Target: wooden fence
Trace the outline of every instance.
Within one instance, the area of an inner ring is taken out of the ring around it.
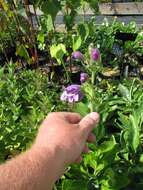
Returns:
[[[84,11],[80,11],[78,16],[76,18],[76,23],[77,23],[83,20],[88,21],[92,18],[90,17],[96,16],[96,22],[97,24],[101,24],[105,18],[110,22],[112,22],[115,18],[115,16],[117,20],[125,23],[126,24],[127,24],[132,21],[135,21],[139,27],[143,27],[143,2],[128,2],[126,3],[105,3],[99,4],[99,10],[101,14],[99,15],[95,15],[93,11],[90,9],[88,8],[83,12]],[[61,12],[57,15],[55,22],[55,23],[59,28],[63,28],[63,16]],[[43,13],[37,9],[37,14],[40,15]],[[33,13],[32,6],[31,8],[31,13]]]

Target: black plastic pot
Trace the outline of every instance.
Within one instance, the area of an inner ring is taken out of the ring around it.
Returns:
[[[80,74],[81,72],[79,70],[78,72],[72,73],[70,74],[71,82],[74,84],[80,84]]]
[[[60,76],[64,75],[63,74],[63,69],[62,65],[54,64],[50,64],[49,62],[48,66],[50,70],[50,72],[56,72],[54,73]]]
[[[125,42],[126,41],[135,41],[135,40],[137,36],[137,34],[135,33],[128,33],[120,32],[116,32],[115,37],[115,39],[121,40]]]

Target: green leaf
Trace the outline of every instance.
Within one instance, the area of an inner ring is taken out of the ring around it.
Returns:
[[[94,88],[91,84],[87,83],[84,83],[82,86],[82,88],[84,92],[88,98],[88,100],[90,100],[91,101],[94,96]]]
[[[53,30],[54,30],[54,24],[53,26],[52,16],[50,15],[48,15],[46,20],[47,30],[49,32]]]
[[[112,136],[110,141],[105,141],[101,144],[99,148],[102,153],[106,153],[113,150],[116,144],[117,146],[117,144],[114,137],[115,136]]]
[[[115,190],[119,190],[124,187],[126,187],[129,183],[128,174],[129,173],[121,170],[121,168],[119,173],[117,169],[117,171],[115,171],[115,168],[112,168],[108,167],[104,174],[103,180],[101,181],[102,187],[102,189]]]
[[[18,55],[26,59],[27,60],[29,60],[30,59],[29,54],[27,50],[23,44],[22,44],[18,46],[16,51],[16,55]]]
[[[73,51],[75,51],[79,49],[82,43],[82,40],[80,36],[73,35],[72,38],[73,46],[72,44]]]
[[[95,128],[96,142],[100,141],[103,137],[104,139],[105,133],[105,126],[102,122],[100,123],[99,123],[98,127]]]
[[[143,163],[143,154],[141,154],[140,157],[139,161],[142,163]]]
[[[62,185],[62,190],[87,190],[87,182],[84,180],[71,180],[65,179]]]
[[[63,58],[64,55],[67,54],[66,48],[64,44],[59,44],[57,45],[55,44],[50,47],[50,51],[51,57],[55,58],[59,64],[62,64]]]
[[[45,35],[43,33],[39,33],[37,37],[37,40],[42,43],[44,43],[45,39]]]
[[[120,119],[121,124],[119,125],[123,130],[120,136],[121,143],[126,147],[130,147],[135,153],[139,145],[140,141],[140,123],[142,115],[140,114],[138,114],[138,110],[135,111],[137,112],[134,112],[128,116],[126,116],[120,113],[119,116],[120,116],[119,121]]]
[[[45,1],[42,2],[41,10],[45,13],[43,14],[50,15],[51,15],[51,17],[54,23],[55,18],[61,7],[60,6],[60,2],[57,0],[46,0],[48,1],[43,2]]]
[[[78,113],[79,113],[83,116],[87,115],[88,112],[89,114],[89,109],[87,104],[85,103],[79,102],[81,103],[76,103],[74,106],[73,110]]]
[[[130,118],[131,123],[131,127],[130,131],[129,138],[131,141],[128,143],[131,143],[133,149],[136,153],[137,148],[139,145],[140,140],[139,125],[139,118],[136,118],[135,115],[130,115],[129,120]]]
[[[130,101],[131,101],[130,93],[128,89],[128,88],[121,84],[119,84],[119,90],[122,96]]]
[[[85,24],[81,23],[83,24],[79,24],[77,28],[78,34],[78,36],[80,36],[83,42],[86,40],[89,34],[89,29],[88,24],[84,23]]]
[[[119,150],[119,147],[115,140],[114,136],[113,135],[109,141],[104,141],[101,145],[97,147],[97,154],[100,156],[97,156],[96,161],[97,159],[97,163],[96,172],[99,173],[107,167],[108,167],[114,162],[116,155]]]

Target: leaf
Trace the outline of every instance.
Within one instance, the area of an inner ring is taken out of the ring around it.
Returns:
[[[64,44],[59,44],[57,45],[55,44],[50,47],[50,51],[51,57],[55,58],[59,64],[62,64],[62,60],[64,55],[67,54],[66,48]]]
[[[130,118],[131,123],[131,127],[129,136],[129,140],[130,139],[132,140],[128,143],[131,143],[132,149],[133,147],[133,149],[135,153],[139,145],[140,140],[139,125],[139,118],[136,118],[135,115],[130,115],[129,120]]]
[[[128,118],[129,117],[125,115],[120,112],[118,112],[119,117],[119,121],[122,123],[117,125],[122,129],[126,130],[128,125],[129,125],[128,122],[129,124]]]
[[[105,125],[103,123],[99,123],[98,127],[95,128],[96,142],[99,142],[103,137],[104,139],[105,133]]]
[[[140,157],[139,161],[142,163],[143,163],[143,154],[141,154]]]
[[[80,36],[72,35],[72,39],[73,45],[72,44],[73,51],[75,51],[79,49],[82,43],[82,40]]]
[[[52,16],[50,15],[49,14],[46,20],[47,29],[47,33],[48,32],[52,31],[54,28],[53,21],[52,20]]]
[[[29,54],[27,50],[23,44],[22,44],[18,46],[16,51],[16,55],[18,55],[26,59],[27,60],[29,60],[30,59]]]
[[[141,113],[139,116],[137,109],[136,112],[134,112],[128,116],[126,116],[120,113],[119,116],[120,116],[119,121],[120,119],[121,124],[118,125],[124,130],[121,133],[120,138],[122,145],[126,146],[124,147],[130,147],[135,153],[139,145],[140,141],[140,129],[141,131],[140,127],[141,115],[142,117]]]
[[[128,172],[126,171],[122,171],[120,168],[120,172],[114,170],[114,168],[112,168],[108,167],[104,174],[104,179],[103,177],[102,183],[101,181],[103,187],[101,188],[111,190],[111,189],[114,190],[119,190],[124,187],[126,187],[129,183],[130,182],[128,178]]]
[[[117,144],[114,137],[113,135],[110,141],[105,141],[101,144],[100,148],[99,146],[101,152],[104,153],[108,152],[114,149],[115,145]]]
[[[130,93],[128,89],[128,88],[121,84],[119,84],[119,90],[122,96],[130,101],[131,101]]]
[[[84,180],[73,180],[65,179],[62,185],[62,190],[87,190],[87,182]]]
[[[42,43],[44,43],[45,39],[45,35],[43,33],[39,33],[37,36],[37,40]]]
[[[81,103],[77,103],[73,106],[75,107],[73,108],[75,112],[79,113],[83,116],[85,116],[88,112],[89,114],[89,109],[87,104],[80,102]]]
[[[41,10],[45,13],[43,14],[50,15],[51,15],[51,17],[53,21],[53,23],[55,19],[57,14],[59,11],[61,7],[60,6],[60,2],[57,0],[46,0],[48,1],[43,1],[41,6]]]
[[[101,145],[97,147],[97,151],[99,155],[96,159],[97,161],[97,163],[96,172],[99,173],[107,167],[111,165],[114,161],[117,153],[119,151],[119,147],[115,140],[114,136],[113,135],[109,141],[104,141]]]
[[[80,36],[83,42],[86,40],[89,34],[89,29],[88,24],[84,23],[85,24],[81,23],[83,24],[79,24],[77,28],[78,34],[78,36]]]
[[[90,99],[89,103],[91,101],[94,96],[94,88],[91,84],[87,83],[84,83],[82,86],[82,88],[84,92],[88,98],[89,101]]]

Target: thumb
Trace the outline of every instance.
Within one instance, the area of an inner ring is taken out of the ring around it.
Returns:
[[[99,121],[99,114],[97,112],[93,112],[89,114],[84,117],[79,123],[79,125],[82,131],[87,134],[88,137],[88,135],[97,124]]]

